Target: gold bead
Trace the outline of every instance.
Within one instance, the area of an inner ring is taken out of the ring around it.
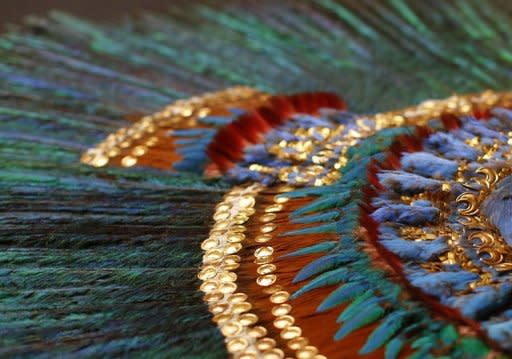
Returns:
[[[239,359],[258,359],[258,355],[256,353],[250,352],[244,352],[246,353],[242,353],[238,358]]]
[[[308,344],[308,340],[306,338],[302,337],[297,337],[293,339],[291,339],[288,343],[288,347],[293,350],[299,350],[304,347]]]
[[[201,245],[201,248],[206,251],[216,248],[219,244],[219,241],[213,238],[209,238],[205,240],[204,240]]]
[[[283,205],[281,204],[274,204],[265,208],[265,212],[268,213],[272,213],[279,212],[283,209]]]
[[[224,211],[221,211],[217,210],[213,217],[214,220],[217,221],[227,220],[230,216],[231,215],[229,211],[228,210]]]
[[[245,313],[243,312],[248,312],[252,307],[250,303],[246,302],[242,302],[238,303],[234,303],[232,306],[232,309],[233,313],[238,314]]]
[[[280,335],[282,339],[289,340],[299,337],[302,333],[302,330],[298,327],[296,326],[291,326],[284,328]]]
[[[258,316],[252,313],[245,313],[241,315],[240,314],[239,319],[240,323],[245,326],[248,326],[256,324],[258,320]]]
[[[132,141],[124,141],[122,142],[118,145],[122,148],[126,148],[130,147],[132,143],[130,142]]]
[[[219,212],[229,212],[231,208],[231,204],[226,202],[220,202],[216,207],[216,211]]]
[[[244,234],[242,233],[229,233],[227,237],[227,241],[231,243],[237,243],[242,242],[246,238]]]
[[[267,257],[260,257],[255,259],[254,262],[255,263],[259,265],[268,264],[272,263],[274,261],[274,257],[270,256],[265,256]]]
[[[207,116],[210,112],[211,110],[209,108],[205,107],[200,109],[199,109],[197,113],[198,118],[202,118]]]
[[[276,270],[276,266],[273,264],[263,264],[257,268],[257,273],[261,275],[264,275],[272,273]]]
[[[231,272],[224,272],[220,273],[218,278],[220,281],[221,282],[235,282],[237,278],[237,276],[235,273]]]
[[[221,331],[224,336],[229,337],[235,336],[239,334],[242,330],[242,326],[239,322],[235,321],[225,323],[221,328]]]
[[[238,303],[246,301],[248,297],[245,293],[233,293],[228,299],[229,302],[232,303]]]
[[[224,294],[217,291],[213,291],[215,292],[210,292],[205,294],[204,296],[204,300],[208,302],[215,302],[221,300],[224,296]]]
[[[233,219],[233,223],[238,224],[236,225],[241,225],[247,222],[249,218],[249,216],[245,214],[241,213],[235,215]]]
[[[268,295],[271,295],[275,293],[283,290],[283,287],[280,285],[275,284],[273,285],[268,287],[264,287],[262,290],[262,292]]]
[[[235,233],[244,233],[246,229],[247,228],[241,225],[232,225],[230,228],[230,232]]]
[[[259,340],[258,341],[256,345],[257,348],[262,351],[269,350],[275,347],[276,343],[277,342],[273,339],[269,338],[263,338]]]
[[[230,222],[226,220],[221,220],[216,222],[213,227],[213,230],[220,231],[224,230],[228,228],[230,224]]]
[[[266,223],[268,224],[264,224],[260,229],[260,232],[264,234],[267,234],[273,232],[277,227],[278,226],[272,223]]]
[[[254,262],[255,263],[258,265],[269,264],[273,262],[273,257],[271,256],[267,256],[263,257],[260,257],[255,259]]]
[[[139,145],[132,150],[132,155],[138,157],[143,156],[148,150],[149,149],[145,146]]]
[[[209,233],[209,236],[212,238],[219,238],[225,236],[227,232],[226,230],[220,230],[214,229],[212,228]]]
[[[246,349],[248,345],[248,341],[244,338],[236,338],[228,341],[227,345],[227,349],[230,353],[234,353],[242,351]]]
[[[275,327],[279,329],[283,329],[290,326],[294,324],[295,320],[292,316],[288,315],[284,315],[276,318],[273,323]]]
[[[224,252],[226,255],[230,255],[234,254],[238,252],[242,249],[242,244],[238,243],[230,243],[225,247]]]
[[[224,255],[224,254],[221,250],[217,249],[211,249],[206,251],[204,256],[207,261],[213,261],[221,259]]]
[[[280,316],[287,315],[292,310],[292,306],[289,304],[279,304],[281,305],[274,306],[272,309],[272,313],[273,315],[278,317]]]
[[[109,158],[103,154],[100,154],[95,156],[91,159],[90,164],[95,167],[102,167],[108,164],[109,160]]]
[[[238,206],[243,208],[252,207],[255,205],[255,198],[250,196],[244,196],[240,198],[237,203]]]
[[[204,281],[210,279],[214,278],[217,272],[216,268],[212,266],[206,266],[208,267],[204,267],[200,272],[199,271],[198,278]]]
[[[316,347],[312,346],[307,346],[297,351],[296,355],[297,357],[297,359],[313,359],[318,352],[318,350]]]
[[[269,246],[264,246],[266,247],[260,247],[255,250],[254,255],[254,256],[258,258],[271,256],[274,252],[274,251],[273,247]]]
[[[217,314],[221,314],[222,313],[228,309],[229,305],[225,303],[219,303],[214,305],[209,308],[210,312],[215,315]]]
[[[211,279],[213,280],[208,280],[202,283],[200,287],[200,290],[206,293],[211,292],[217,289],[218,289],[219,285],[218,281]]]
[[[222,283],[219,287],[219,291],[222,293],[226,294],[230,294],[235,292],[237,288],[237,286],[235,283],[231,282],[225,282],[227,283]]]
[[[110,149],[109,149],[107,153],[108,157],[113,158],[111,157],[115,157],[119,155],[120,155],[121,151],[117,148],[115,147]]]
[[[143,137],[144,133],[141,131],[136,131],[138,132],[134,132],[132,136],[132,139],[137,140],[138,140]]]
[[[249,335],[250,336],[254,338],[261,338],[267,335],[267,331],[264,327],[260,326],[254,326],[256,327],[251,328],[248,333]]]
[[[286,302],[289,298],[289,293],[285,291],[279,291],[272,294],[270,299],[272,303],[277,304],[281,304]]]
[[[233,317],[231,313],[227,312],[228,313],[220,313],[213,316],[212,321],[213,321],[219,325],[221,325],[232,319],[232,317]]]
[[[192,116],[193,112],[193,108],[191,107],[184,107],[181,111],[181,115],[184,117],[188,117]]]
[[[253,240],[258,243],[265,243],[271,240],[272,239],[272,235],[268,234],[261,234],[263,235],[259,235]]]
[[[277,216],[275,213],[267,213],[261,216],[260,215],[259,221],[263,223],[265,223],[273,221]]]
[[[239,263],[224,263],[223,262],[222,267],[224,270],[232,271],[237,269],[241,266],[240,265]]]
[[[264,352],[263,355],[263,359],[283,359],[284,357],[284,352],[280,349],[275,348]]]
[[[267,287],[275,283],[277,279],[277,276],[272,274],[268,274],[268,275],[259,276],[256,281],[258,285],[262,286]]]
[[[278,195],[274,196],[274,202],[278,204],[283,204],[289,201],[290,198],[282,195]]]
[[[232,264],[237,263],[241,261],[241,257],[237,255],[229,255],[224,258],[224,262],[228,264]]]

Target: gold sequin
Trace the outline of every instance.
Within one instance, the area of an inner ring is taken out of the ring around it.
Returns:
[[[301,349],[297,351],[296,355],[297,357],[297,359],[311,359],[315,358],[316,354],[318,353],[318,349],[316,347],[312,346],[306,346]]]
[[[143,156],[148,150],[149,149],[145,146],[139,145],[140,146],[136,146],[132,151],[132,155],[138,157]]]
[[[264,235],[259,235],[253,240],[258,243],[265,243],[271,240],[272,239],[272,235],[268,234],[262,234]]]
[[[125,167],[130,167],[134,166],[137,162],[137,160],[135,157],[129,156],[125,156],[121,161],[122,166]]]
[[[221,327],[221,331],[226,337],[230,337],[238,335],[242,331],[242,327],[244,327],[238,322],[228,322]]]
[[[274,272],[276,270],[276,266],[273,264],[263,264],[257,268],[257,273],[261,275],[269,274]]]
[[[258,320],[258,316],[252,313],[243,313],[239,318],[241,324],[245,326],[254,325]]]
[[[239,352],[246,349],[249,343],[248,342],[245,338],[234,338],[236,339],[232,339],[227,342],[227,348],[229,352],[234,353]]]
[[[247,302],[236,302],[238,303],[233,303],[232,306],[233,313],[238,313],[236,314],[244,313],[248,311],[252,308],[251,304]]]
[[[230,233],[227,237],[227,241],[232,243],[236,243],[241,242],[245,239],[245,235],[242,233]]]
[[[288,302],[289,294],[289,293],[285,291],[279,291],[275,293],[270,297],[271,302],[277,304],[281,304],[286,302],[287,300]]]
[[[267,246],[263,247],[260,247],[256,249],[254,253],[255,257],[260,258],[270,256],[274,253],[274,251],[273,247]]]
[[[281,338],[285,339],[286,340],[290,340],[298,337],[302,334],[302,330],[299,327],[295,326],[288,326],[290,327],[286,327],[281,333]]]
[[[257,348],[264,351],[264,350],[268,350],[274,348],[276,344],[276,342],[274,339],[268,338],[262,338],[264,339],[260,339],[257,343]]]
[[[258,285],[267,287],[275,283],[277,279],[277,276],[272,274],[268,274],[268,275],[259,276],[256,281],[257,281]]]
[[[288,315],[282,315],[284,316],[279,316],[275,319],[273,323],[275,327],[279,329],[283,329],[294,324],[295,320],[292,316]]]
[[[274,224],[272,223],[268,223],[264,225],[260,228],[260,230],[263,234],[267,234],[272,232],[278,227]]]
[[[235,293],[228,298],[228,301],[231,303],[238,303],[246,301],[248,297],[247,294],[243,293]]]
[[[308,340],[306,338],[302,337],[298,337],[291,339],[288,343],[288,347],[293,350],[299,350],[304,347],[308,344]]]
[[[249,330],[249,335],[252,337],[257,338],[261,338],[267,335],[267,331],[264,327],[260,326],[255,326]]]
[[[259,218],[260,222],[265,223],[273,221],[277,216],[275,213],[266,213]]]
[[[290,304],[283,304],[275,306],[272,309],[272,314],[277,317],[281,316],[286,315],[290,312],[292,308]]]
[[[282,195],[278,195],[274,197],[274,202],[278,204],[283,204],[289,201],[290,198]]]
[[[207,251],[215,248],[219,246],[219,242],[217,239],[213,238],[208,238],[208,239],[202,242],[201,247],[202,249]]]
[[[267,213],[272,213],[279,212],[283,209],[283,205],[281,204],[274,204],[267,207],[266,207],[264,211]]]
[[[280,359],[284,358],[284,353],[282,350],[275,348],[274,348],[263,353],[263,359]]]
[[[211,108],[219,108],[234,107],[247,101],[252,102],[263,103],[269,96],[247,87],[233,87],[220,92],[209,93],[199,97],[193,97],[187,100],[179,100],[163,109],[162,111],[143,117],[130,127],[122,128],[111,134],[102,142],[82,155],[80,159],[82,163],[97,167],[103,167],[109,163],[108,157],[115,157],[121,155],[121,148],[125,151],[129,150],[130,146],[135,145],[134,149],[130,152],[131,156],[138,157],[143,156],[148,151],[148,147],[153,147],[159,142],[159,136],[151,135],[161,129],[170,130],[177,128],[189,128],[197,126],[197,120],[205,116],[211,112]],[[130,167],[138,163],[131,160],[126,160],[120,164],[124,167]],[[92,151],[96,155],[91,155]]]

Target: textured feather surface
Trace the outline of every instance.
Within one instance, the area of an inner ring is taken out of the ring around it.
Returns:
[[[227,184],[207,182],[191,174],[178,175],[152,170],[91,169],[78,164],[80,153],[138,115],[156,111],[174,99],[242,83],[272,92],[323,90],[342,94],[351,109],[372,112],[400,107],[432,97],[444,97],[454,92],[480,91],[485,88],[506,89],[512,85],[510,44],[512,5],[505,1],[415,1],[393,0],[387,2],[318,0],[314,1],[250,1],[222,3],[207,0],[172,8],[166,14],[148,14],[114,25],[96,25],[58,12],[36,19],[0,37],[0,199],[1,287],[0,307],[2,356],[110,356],[126,354],[160,357],[225,357],[223,343],[196,291],[195,273],[200,262],[199,242],[207,235],[212,211]],[[385,316],[362,350],[365,354],[382,345],[402,328],[404,313]],[[294,214],[298,217],[325,209],[320,220],[331,219],[330,208],[344,204],[343,194],[333,199],[322,199]],[[298,279],[305,279],[333,267],[321,260],[301,273]],[[482,352],[481,343],[464,338],[464,352]],[[386,347],[390,358],[400,351],[401,341],[395,338]],[[365,163],[346,170],[347,177],[354,176],[367,168]],[[348,231],[352,218],[345,216],[336,226]],[[432,340],[415,343],[419,355],[422,348],[431,348]],[[350,262],[350,252],[335,261]]]

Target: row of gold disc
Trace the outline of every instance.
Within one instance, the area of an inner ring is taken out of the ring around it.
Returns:
[[[276,283],[278,279],[276,272],[277,268],[274,263],[274,249],[269,242],[273,239],[272,234],[277,228],[276,220],[278,215],[283,209],[285,204],[290,199],[282,193],[292,190],[292,187],[284,186],[280,188],[281,194],[274,196],[273,203],[265,207],[264,214],[258,219],[261,223],[260,234],[255,240],[262,244],[254,250],[255,263],[258,265],[256,283],[262,287],[265,294],[269,295],[269,299],[271,304],[271,312],[274,317],[273,326],[280,331],[280,338],[287,342],[287,346],[296,353],[296,358],[303,359],[325,359],[326,357],[320,354],[318,348],[308,344],[308,339],[302,336],[302,329],[295,323],[295,319],[292,314],[292,306],[289,302],[290,293]],[[280,353],[283,357],[285,355],[280,349]]]
[[[232,107],[244,106],[245,103],[253,101],[257,104],[263,102],[267,95],[249,87],[238,86],[221,91],[209,93],[187,99],[178,100],[158,112],[144,116],[138,121],[128,127],[124,127],[111,134],[103,141],[85,152],[81,158],[81,162],[96,167],[103,167],[109,164],[114,158],[123,167],[131,167],[137,164],[140,157],[145,155],[151,147],[156,146],[162,138],[167,137],[167,131],[174,129],[198,127],[198,120],[219,109],[225,109]]]
[[[267,336],[267,330],[262,326],[257,325],[259,318],[255,314],[250,312],[252,307],[245,293],[237,292],[236,275],[235,271],[239,266],[240,258],[237,254],[242,248],[246,230],[245,224],[254,213],[255,197],[262,189],[262,185],[254,184],[246,187],[235,188],[225,196],[224,200],[217,205],[214,215],[215,223],[208,238],[202,244],[202,248],[205,252],[203,259],[203,266],[198,276],[203,282],[200,288],[205,294],[204,299],[208,303],[210,311],[214,316],[212,321],[216,322],[225,338],[227,350],[237,359],[255,359],[259,358],[272,359],[282,358],[281,351],[275,348],[275,341]]]

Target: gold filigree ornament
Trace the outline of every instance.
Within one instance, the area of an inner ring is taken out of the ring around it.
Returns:
[[[468,239],[474,247],[481,261],[486,264],[491,266],[498,271],[508,271],[512,270],[512,248],[510,248],[500,234],[498,229],[490,223],[488,219],[480,210],[483,202],[495,189],[498,182],[512,173],[511,168],[503,168],[499,169],[489,168],[480,168],[475,171],[477,175],[464,185],[469,191],[462,193],[457,197],[456,202],[460,207],[458,211],[460,218],[460,223],[464,225],[464,231]]]

